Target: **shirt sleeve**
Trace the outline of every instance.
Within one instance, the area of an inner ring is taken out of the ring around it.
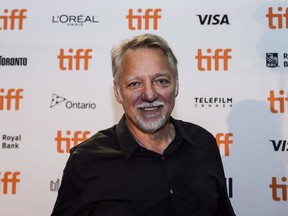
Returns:
[[[236,216],[233,209],[228,196],[226,190],[223,190],[223,191],[219,198],[218,203],[218,207],[216,216],[224,216],[222,215],[229,216]]]
[[[218,204],[217,213],[215,216],[236,216],[236,214],[235,214],[229,198],[228,196],[227,189],[225,174],[223,165],[220,153],[218,147],[217,148],[217,160],[218,170],[219,170],[222,182],[223,188],[220,194],[220,196],[218,200]],[[217,143],[215,139],[215,144],[217,147]]]
[[[85,190],[81,174],[81,167],[77,163],[77,154],[72,153],[67,162],[64,170],[60,188],[58,194],[51,216],[80,216],[78,215],[84,216],[88,214],[87,204],[86,206]]]

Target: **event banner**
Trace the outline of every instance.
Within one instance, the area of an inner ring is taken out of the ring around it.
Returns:
[[[123,114],[122,107],[116,102],[113,91],[113,81],[110,54],[111,47],[119,41],[144,33],[156,34],[166,39],[178,59],[179,83],[179,91],[172,117],[197,124],[205,128],[215,136],[221,155],[225,171],[228,194],[236,214],[240,216],[284,216],[288,214],[288,6],[288,0],[114,0],[77,0],[21,1],[1,0],[0,5],[0,216],[49,216],[52,211],[61,182],[63,171],[71,148],[86,140],[98,131],[116,125]]]

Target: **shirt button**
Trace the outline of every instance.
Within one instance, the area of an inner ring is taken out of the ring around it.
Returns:
[[[144,152],[144,149],[142,148],[139,149],[141,150],[139,151]]]
[[[165,156],[162,156],[162,160],[165,160],[166,159]]]
[[[169,191],[171,195],[175,193],[174,192],[171,188]]]

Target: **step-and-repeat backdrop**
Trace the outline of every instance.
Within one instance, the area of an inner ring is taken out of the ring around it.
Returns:
[[[1,0],[0,7],[0,216],[49,216],[53,207],[70,148],[78,144],[100,130],[117,123],[123,113],[121,106],[115,102],[112,89],[112,77],[110,59],[110,49],[116,42],[146,32],[158,34],[168,41],[179,60],[180,93],[173,113],[174,117],[201,125],[215,135],[222,157],[227,179],[228,194],[238,216],[285,216],[288,212],[288,52],[288,0],[120,0],[85,0],[15,1]]]

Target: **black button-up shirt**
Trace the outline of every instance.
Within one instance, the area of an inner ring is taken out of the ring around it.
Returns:
[[[196,125],[171,118],[171,122],[175,126],[176,134],[174,139],[167,148],[162,155],[148,150],[140,146],[131,135],[125,123],[124,116],[117,125],[99,132],[86,141],[72,149],[64,171],[61,185],[53,212],[51,216],[201,216],[235,216],[227,195],[224,172],[218,148],[214,137],[204,129]]]

